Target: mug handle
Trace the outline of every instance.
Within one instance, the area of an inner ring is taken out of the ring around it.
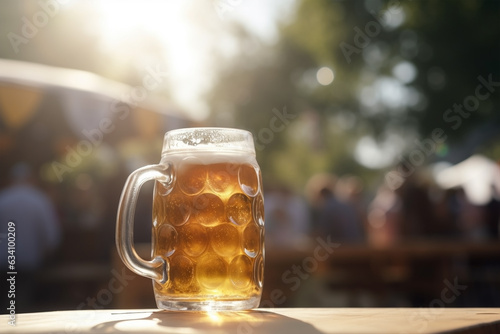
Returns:
[[[128,268],[135,273],[158,281],[164,284],[168,279],[168,274],[169,268],[168,264],[162,257],[158,256],[149,261],[142,259],[137,253],[133,245],[133,230],[135,209],[140,189],[144,183],[150,180],[157,180],[161,182],[169,182],[171,178],[168,172],[169,166],[157,164],[143,167],[136,170],[129,175],[123,189],[119,203],[117,216],[116,229],[116,245],[118,253],[121,259]]]

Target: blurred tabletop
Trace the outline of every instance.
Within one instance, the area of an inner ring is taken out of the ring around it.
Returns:
[[[5,333],[160,333],[235,333],[239,334],[262,333],[285,333],[289,334],[326,333],[388,333],[500,333],[500,308],[277,308],[275,309],[258,309],[242,312],[173,312],[154,310],[96,310],[62,311],[16,314],[15,326],[8,325],[9,315],[0,315],[0,332]]]

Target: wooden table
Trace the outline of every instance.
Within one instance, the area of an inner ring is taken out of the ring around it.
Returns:
[[[396,333],[500,333],[500,308],[336,308],[279,308],[277,309],[260,309],[244,312],[208,313],[200,312],[168,312],[156,310],[101,310],[63,311],[16,314],[16,326],[9,326],[9,315],[0,315],[0,333],[180,333],[187,334],[210,333],[260,334],[273,333],[299,334],[316,333],[381,333],[385,334]]]

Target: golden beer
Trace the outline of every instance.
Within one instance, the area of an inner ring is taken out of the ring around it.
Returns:
[[[171,303],[212,301],[227,302],[259,300],[263,283],[264,251],[264,212],[260,170],[253,156],[247,156],[241,153],[184,154],[170,154],[167,159],[171,167],[171,182],[165,183],[156,180],[153,203],[153,240],[152,257],[162,257],[168,265],[168,279],[164,284],[154,280],[155,295],[168,307]]]

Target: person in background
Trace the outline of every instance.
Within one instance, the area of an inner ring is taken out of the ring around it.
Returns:
[[[4,190],[0,192],[0,267],[4,273],[8,272],[8,260],[8,223],[12,221],[15,225],[15,253],[16,289],[16,302],[19,306],[18,311],[26,311],[31,307],[36,298],[36,292],[37,274],[51,254],[55,251],[60,242],[61,235],[59,221],[52,203],[48,197],[35,186],[34,178],[30,167],[22,162],[13,167],[11,174],[11,185]],[[1,298],[4,305],[5,296]]]
[[[337,180],[335,176],[328,174],[317,174],[310,179],[306,188],[307,193],[314,211],[314,234],[320,236],[330,236],[333,241],[345,243],[360,243],[364,242],[364,235],[362,223],[359,218],[358,214],[352,204],[341,198],[336,194],[335,189]]]

